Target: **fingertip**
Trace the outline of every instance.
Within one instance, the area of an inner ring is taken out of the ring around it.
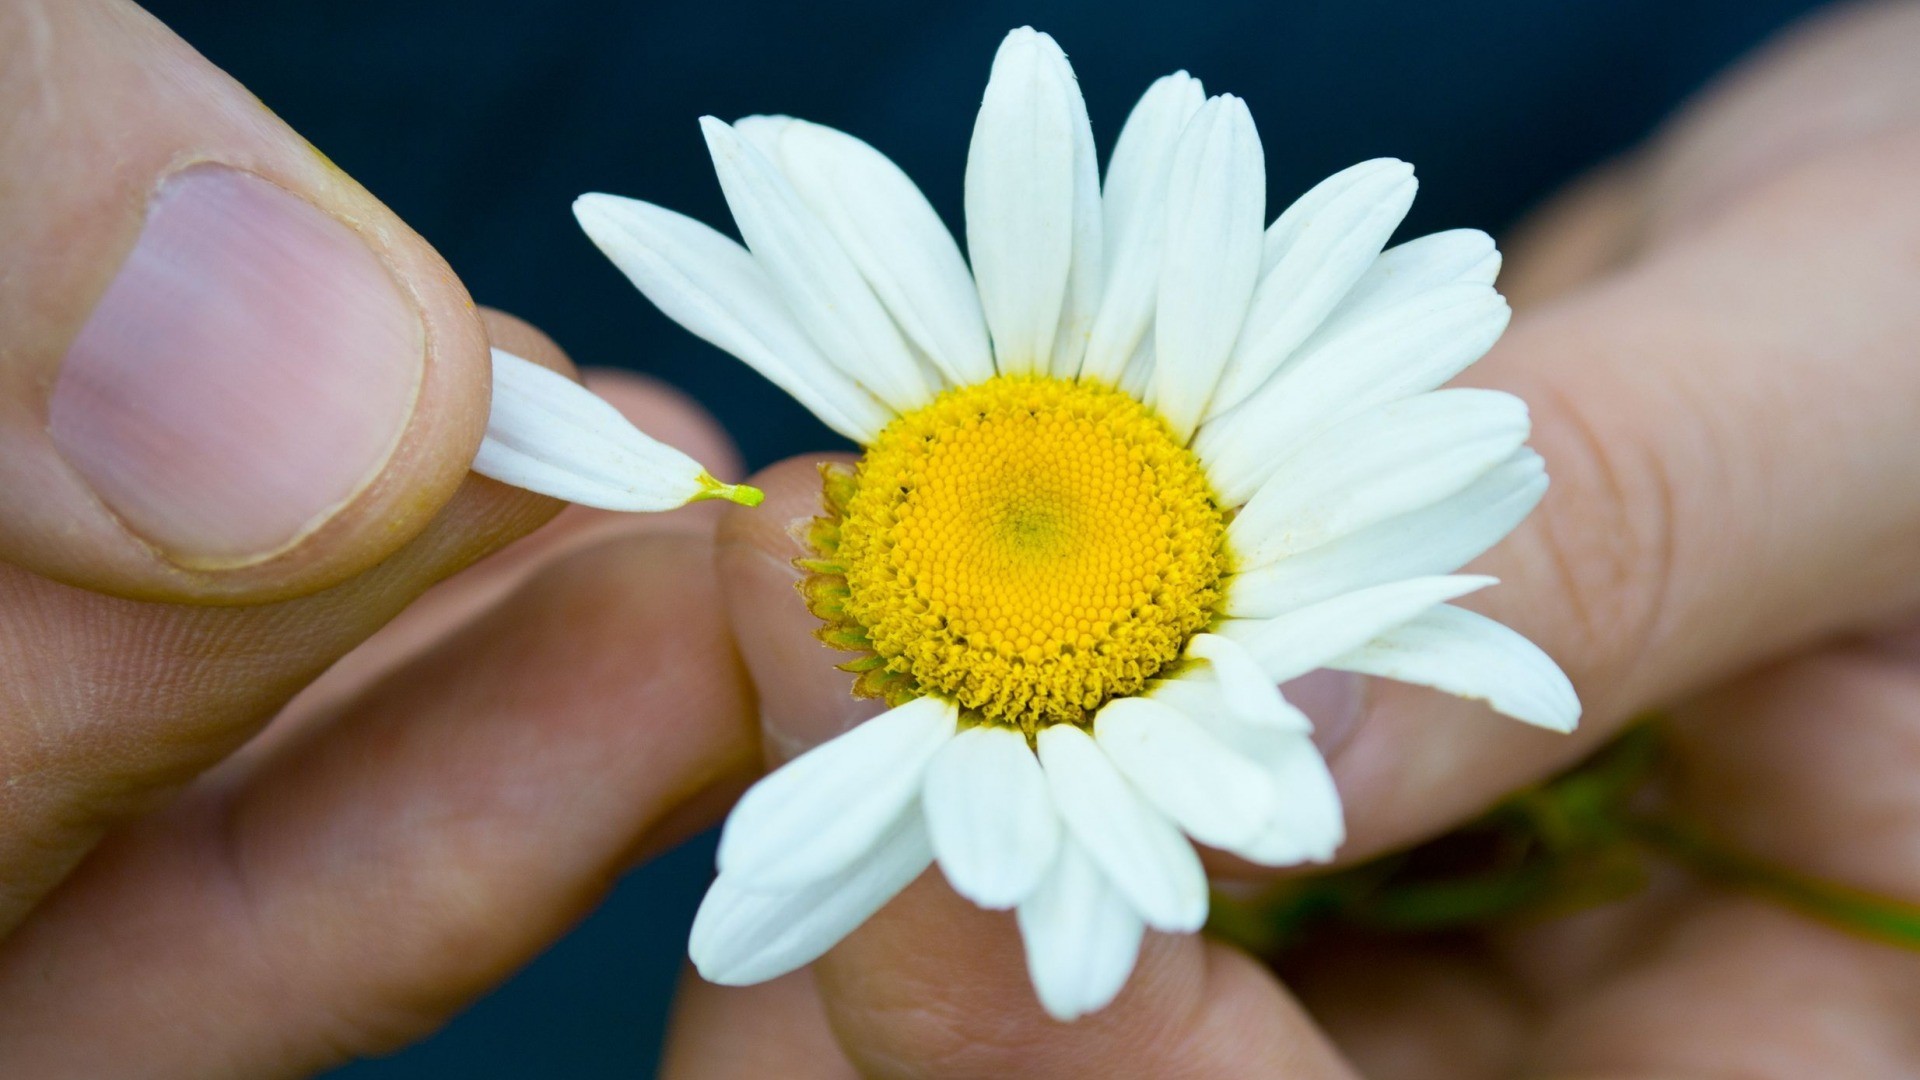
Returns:
[[[786,459],[748,478],[766,496],[759,507],[726,506],[717,532],[715,557],[736,641],[758,692],[769,757],[778,762],[841,733],[879,711],[882,703],[853,697],[853,677],[836,667],[849,657],[819,642],[812,633],[821,624],[808,610],[796,586],[803,576],[793,561],[810,554],[799,537],[807,522],[820,512],[820,467],[824,462],[852,460],[842,455],[815,455]]]

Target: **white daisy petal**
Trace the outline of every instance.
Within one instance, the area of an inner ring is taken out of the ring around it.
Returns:
[[[1454,575],[1411,579],[1365,589],[1308,606],[1268,620],[1228,620],[1218,632],[1241,643],[1275,683],[1285,682],[1321,667],[1439,604],[1493,584],[1495,579],[1486,576]]]
[[[1205,724],[1219,737],[1213,722],[1217,719],[1240,728],[1259,728],[1294,734],[1306,734],[1312,731],[1311,722],[1303,712],[1286,700],[1262,673],[1260,677],[1274,695],[1261,712],[1250,713],[1243,711],[1246,701],[1241,695],[1231,696],[1212,667],[1202,667],[1183,672],[1176,677],[1160,681],[1144,692],[1143,697],[1171,706],[1194,720]]]
[[[977,290],[957,243],[914,182],[885,155],[858,138],[825,126],[787,118],[751,117],[734,126],[769,154],[806,204],[833,235],[905,334],[931,359],[945,377],[960,386],[983,381],[993,375],[992,355]]]
[[[1176,148],[1167,184],[1165,236],[1155,318],[1155,391],[1159,410],[1182,442],[1190,435],[1205,411],[1244,321],[1260,267],[1265,191],[1264,154],[1251,116],[1242,100],[1226,94],[1209,100],[1187,125]]]
[[[1355,283],[1323,324],[1323,330],[1384,310],[1435,287],[1461,282],[1492,285],[1503,261],[1492,238],[1480,230],[1458,229],[1425,235],[1384,251]]]
[[[578,197],[573,210],[584,231],[650,301],[692,333],[741,359],[792,396],[835,431],[865,444],[893,417],[889,409],[822,356],[786,308],[770,278],[746,249],[703,223],[642,201],[595,193]]]
[[[1251,397],[1232,410],[1204,424],[1194,445],[1226,503],[1245,502],[1291,449],[1318,432],[1369,407],[1435,389],[1483,355],[1501,335],[1511,314],[1503,298],[1488,285],[1464,282],[1429,290],[1359,321],[1341,333],[1313,341]]]
[[[1294,353],[1369,267],[1412,204],[1417,186],[1411,166],[1394,159],[1379,159],[1354,166],[1317,185],[1278,218],[1266,234],[1264,268],[1234,354],[1223,375],[1211,411],[1216,415],[1247,399]]]
[[[731,126],[735,132],[755,147],[770,161],[785,171],[781,158],[781,139],[787,129],[796,124],[802,122],[793,117],[775,114],[756,114],[737,119]]]
[[[907,814],[858,861],[834,875],[797,890],[765,892],[747,888],[723,873],[711,886],[695,918],[689,941],[689,956],[704,979],[720,985],[750,985],[776,978],[811,963],[848,935],[920,875],[932,862],[931,848],[917,808],[909,807]]]
[[[1436,607],[1327,664],[1331,667],[1432,687],[1457,696],[1485,701],[1495,710],[1514,719],[1559,732],[1571,732],[1577,725],[1581,707],[1572,683],[1550,657],[1522,635],[1485,616],[1449,605]]]
[[[1113,699],[1097,713],[1094,725],[1095,741],[1120,773],[1130,780],[1137,791],[1195,840],[1217,848],[1247,843],[1258,834],[1277,799],[1269,778],[1258,766],[1227,747],[1177,709],[1146,697]]]
[[[618,410],[580,384],[524,359],[497,349],[492,350],[492,400],[487,429],[472,466],[474,472],[511,485],[578,504],[619,511],[662,511],[704,498],[727,498],[754,506],[760,499],[756,489],[718,483],[693,458],[640,432]]]
[[[1266,769],[1279,798],[1262,831],[1248,842],[1226,850],[1261,865],[1278,866],[1330,861],[1345,838],[1343,805],[1331,774],[1317,746],[1305,735],[1280,734],[1258,736],[1246,747]]]
[[[1534,451],[1523,448],[1464,489],[1438,503],[1385,520],[1305,552],[1236,574],[1228,582],[1224,612],[1238,618],[1267,618],[1344,593],[1407,578],[1450,573],[1469,563],[1511,532],[1539,502],[1549,486],[1542,461]]]
[[[1021,732],[999,725],[979,725],[961,732],[941,749],[926,772],[922,803],[937,860],[954,890],[987,910],[1013,907],[1031,895],[1056,858],[1061,831],[1043,771]]]
[[[1219,634],[1203,633],[1194,636],[1188,644],[1186,655],[1209,662],[1208,672],[1219,687],[1220,702],[1227,714],[1245,723],[1304,733],[1311,731],[1311,723],[1304,714],[1285,700],[1274,680],[1268,677],[1254,657],[1239,642]]]
[[[1009,34],[997,52],[971,140],[965,178],[965,208],[968,250],[1001,375],[1047,374],[1065,300],[1075,243],[1077,89],[1059,47],[1048,36],[1024,27]]]
[[[1095,316],[1100,303],[1105,279],[1104,232],[1098,158],[1086,107],[1070,65],[1062,53],[1057,60],[1065,75],[1074,132],[1072,234],[1069,276],[1048,370],[1056,378],[1072,379],[1079,373]]]
[[[1152,407],[1154,402],[1152,374],[1155,360],[1152,338],[1143,335],[1119,380],[1121,389],[1145,405]]]
[[[1019,906],[1017,920],[1022,935],[1030,977],[1042,1005],[1053,1018],[1066,1022],[1105,1007],[1119,993],[1135,964],[1145,925],[1080,845],[1068,839],[1039,889]]]
[[[1157,79],[1134,107],[1114,146],[1104,189],[1106,279],[1080,372],[1082,377],[1119,385],[1153,318],[1159,283],[1167,181],[1174,150],[1183,128],[1205,101],[1200,82],[1183,72]]]
[[[927,402],[933,394],[917,362],[889,316],[848,255],[768,158],[728,125],[710,116],[700,121],[725,196],[748,248],[776,285],[798,323],[835,364],[896,410],[909,410]]]
[[[957,706],[934,697],[923,697],[894,708],[803,754],[763,778],[744,794],[725,822],[716,858],[720,873],[745,888],[778,891],[801,887],[834,875],[860,858],[879,838],[887,834],[920,793],[921,779],[928,764],[956,732]]]
[[[1038,749],[1056,807],[1068,831],[1149,926],[1168,932],[1192,932],[1204,924],[1208,903],[1207,882],[1197,854],[1175,826],[1136,793],[1090,736],[1074,725],[1060,724],[1043,729],[1038,736]]]
[[[1304,552],[1400,514],[1419,509],[1459,492],[1521,448],[1530,431],[1527,407],[1519,398],[1495,390],[1450,388],[1376,406],[1320,433],[1279,464],[1231,523],[1227,535],[1240,566],[1257,567]]]

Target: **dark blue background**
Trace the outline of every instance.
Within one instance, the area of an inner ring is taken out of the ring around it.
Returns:
[[[1103,150],[1149,80],[1179,67],[1248,100],[1263,133],[1274,210],[1322,176],[1362,158],[1389,154],[1415,162],[1424,183],[1407,232],[1466,225],[1498,231],[1575,172],[1630,145],[1716,71],[1806,8],[1808,0],[1385,0],[1147,4],[1116,2],[913,4],[890,2],[515,0],[155,0],[146,5],[395,209],[443,253],[479,300],[540,324],[581,364],[635,367],[687,388],[722,419],[755,467],[834,439],[784,395],[655,313],[578,233],[567,207],[576,194],[595,189],[642,197],[719,224],[727,221],[694,119],[788,112],[851,130],[896,158],[956,225],[965,150],[989,60],[1004,31],[1028,23],[1054,34],[1074,61]],[[633,1077],[652,1071],[691,912],[710,869],[711,841],[700,841],[629,875],[599,912],[519,977],[418,1048],[342,1070],[341,1078]]]

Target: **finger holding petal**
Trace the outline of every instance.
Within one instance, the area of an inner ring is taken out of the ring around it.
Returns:
[[[759,504],[762,494],[750,486],[722,484],[689,456],[644,434],[611,405],[580,384],[556,372],[496,348],[492,350],[493,394],[487,429],[473,465],[474,471],[491,479],[581,505],[617,511],[662,511],[703,499],[719,498],[750,506]]]
[[[997,369],[1003,376],[1048,373],[1055,339],[1067,298],[1068,280],[1075,251],[1075,202],[1079,181],[1076,162],[1078,92],[1059,46],[1046,35],[1025,27],[1008,35],[997,52],[970,143],[965,180],[967,246],[993,343]]]

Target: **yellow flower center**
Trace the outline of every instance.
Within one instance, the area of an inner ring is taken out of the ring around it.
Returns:
[[[1084,723],[1105,700],[1135,692],[1180,654],[1188,638],[1211,621],[1223,567],[1225,522],[1198,462],[1154,413],[1120,390],[1053,379],[1003,377],[953,390],[889,425],[870,446],[844,495],[830,568],[844,576],[844,594],[834,587],[829,620],[844,624],[837,642],[871,650],[873,671],[890,698],[935,693],[955,699],[981,718],[1034,731],[1053,722]]]

